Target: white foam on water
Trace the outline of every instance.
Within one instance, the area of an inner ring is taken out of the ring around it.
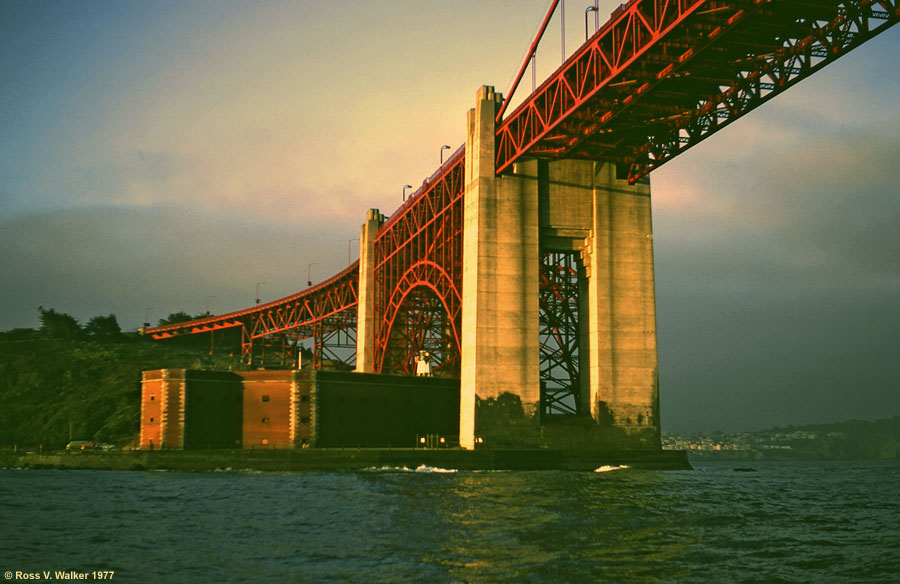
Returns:
[[[599,473],[628,469],[629,467],[626,465],[612,466],[614,465],[604,465],[594,470],[594,472]]]
[[[422,464],[414,469],[412,469],[406,466],[398,467],[384,466],[380,467],[370,467],[365,470],[370,471],[375,471],[386,472],[384,471],[403,472],[430,473],[455,473],[459,471],[455,469],[445,469],[437,467],[433,467],[423,464]]]
[[[455,469],[445,469],[437,467],[432,467],[422,464],[415,469],[415,472],[430,473],[454,473],[459,472]]]

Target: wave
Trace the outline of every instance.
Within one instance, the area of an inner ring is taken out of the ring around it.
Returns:
[[[422,464],[413,469],[406,466],[399,467],[385,466],[379,468],[377,467],[371,467],[366,470],[373,471],[382,471],[405,472],[426,473],[449,474],[458,472],[458,469],[446,469],[438,467],[434,467]]]
[[[594,470],[594,472],[599,473],[628,469],[630,467],[627,465],[621,465],[617,466],[609,465],[604,465]]]

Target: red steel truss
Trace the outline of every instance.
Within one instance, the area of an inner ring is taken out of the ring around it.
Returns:
[[[445,324],[450,341],[440,358],[440,368],[444,374],[456,375],[459,370],[461,305],[463,205],[465,166],[464,147],[460,147],[381,228],[375,240],[376,329],[375,368],[377,372],[408,372],[417,351],[427,348],[400,331],[409,329],[410,318],[427,320],[430,327],[439,316],[423,314],[426,306],[443,311],[439,321]],[[423,303],[420,294],[414,292],[422,288],[429,289],[439,303]],[[405,345],[397,346],[400,338],[406,339]],[[400,310],[411,302],[412,308]]]
[[[496,173],[501,174],[522,158],[577,158],[618,163],[632,183],[705,138],[900,21],[900,0],[631,0],[613,12],[611,19],[510,115],[497,121]],[[463,199],[465,187],[465,151],[461,146],[379,230],[375,242],[376,371],[412,374],[417,351],[430,351],[437,375],[459,375],[462,272]],[[229,314],[145,329],[155,340],[241,327],[243,360],[253,363],[255,345],[284,362],[294,359],[299,339],[313,338],[313,366],[353,366],[358,296],[358,262],[330,279],[292,296]],[[558,255],[544,256],[541,280],[542,374],[545,404],[549,413],[578,410],[577,371],[577,261]],[[555,1],[541,25],[541,34],[556,6]]]
[[[612,14],[612,18],[498,126],[496,168],[499,175],[522,157],[577,158],[608,161],[629,165],[629,180],[635,181],[699,141],[788,88],[900,20],[897,0],[632,0]]]
[[[245,362],[252,363],[254,342],[266,338],[289,332],[292,340],[310,338],[314,340],[314,363],[321,367],[323,359],[328,357],[326,341],[339,338],[332,334],[336,331],[356,328],[356,307],[358,303],[358,261],[343,271],[327,280],[302,292],[271,302],[227,314],[145,329],[144,333],[155,339],[165,339],[190,334],[206,333],[228,328],[242,327],[242,355]]]
[[[584,413],[585,405],[581,403],[580,391],[581,375],[579,361],[581,328],[580,323],[580,277],[583,270],[578,252],[545,252],[541,254],[539,293],[540,374],[541,382],[541,414],[546,415]]]

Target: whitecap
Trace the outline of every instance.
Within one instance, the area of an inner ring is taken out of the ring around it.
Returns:
[[[594,472],[599,473],[608,472],[617,470],[621,470],[629,468],[627,465],[621,465],[617,466],[609,465],[604,465],[594,470]]]
[[[433,467],[422,464],[416,468],[414,472],[433,473],[454,473],[459,472],[455,469],[446,469],[437,467]]]

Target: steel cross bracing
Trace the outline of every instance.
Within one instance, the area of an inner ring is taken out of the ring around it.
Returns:
[[[340,273],[321,283],[294,295],[239,311],[180,323],[147,328],[144,332],[155,339],[168,339],[188,334],[211,333],[218,330],[241,327],[242,335],[242,359],[248,363],[253,363],[254,345],[260,345],[261,339],[276,338],[283,348],[287,341],[278,336],[287,332],[291,340],[312,338],[314,348],[313,357],[314,363],[320,366],[328,356],[328,341],[347,344],[333,333],[340,330],[355,337],[356,319],[356,307],[358,303],[358,261]]]
[[[438,325],[444,330],[436,337],[447,339],[434,373],[455,376],[459,372],[461,310],[463,202],[465,187],[465,166],[464,147],[460,147],[405,203],[378,232],[374,243],[376,296],[375,303],[376,322],[375,371],[387,373],[409,373],[417,351],[428,348],[412,340],[408,332],[410,319],[418,319],[425,330]],[[418,291],[428,289],[438,302],[424,302]],[[427,310],[442,311],[442,315],[426,314]],[[427,343],[433,349],[436,338]]]
[[[580,275],[583,271],[578,252],[543,252],[541,256],[539,292],[540,375],[541,381],[541,414],[546,415],[583,413],[580,395],[581,378],[579,360],[581,328],[580,323]]]
[[[900,21],[900,0],[632,0],[613,12],[611,19],[506,118],[497,120],[496,173],[503,174],[518,160],[571,158],[613,162],[628,170],[628,179],[635,181],[728,124]],[[461,146],[380,229],[375,240],[376,371],[409,372],[415,353],[425,345],[438,352],[437,373],[455,375],[459,372],[465,151]],[[229,314],[145,329],[145,333],[160,339],[241,327],[243,360],[253,362],[254,344],[279,347],[281,357],[301,339],[312,338],[314,367],[328,363],[351,367],[358,298],[358,266],[357,262],[327,281],[289,297]],[[576,345],[559,345],[570,354],[558,362],[577,361]],[[417,325],[427,333],[410,332]]]
[[[500,174],[521,158],[576,158],[607,161],[627,165],[629,181],[635,181],[703,139],[899,21],[898,0],[632,0],[612,14],[612,18],[511,114],[498,123],[496,169]]]

